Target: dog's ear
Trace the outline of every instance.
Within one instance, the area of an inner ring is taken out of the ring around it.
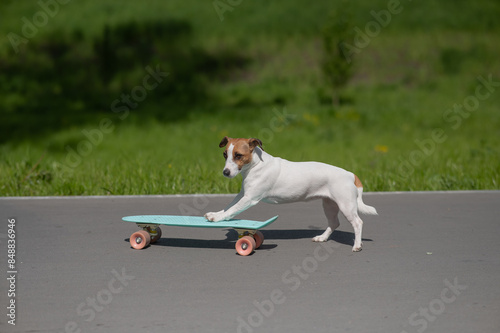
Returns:
[[[221,141],[219,144],[219,146],[220,148],[225,147],[231,138],[230,138],[227,136],[225,136]]]
[[[258,146],[263,150],[264,150],[262,146],[263,145],[262,141],[256,138],[250,138],[249,140],[248,138],[248,143],[252,151],[256,146]]]

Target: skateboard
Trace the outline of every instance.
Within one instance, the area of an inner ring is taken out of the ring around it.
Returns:
[[[264,238],[263,234],[258,229],[262,228],[270,224],[276,220],[279,216],[275,216],[263,222],[251,220],[234,219],[225,221],[215,222],[207,221],[205,217],[191,216],[157,215],[143,215],[139,216],[131,216],[123,217],[122,221],[136,223],[141,230],[134,233],[130,236],[130,243],[133,248],[139,250],[159,240],[162,234],[160,225],[207,228],[232,228],[238,232],[238,240],[235,246],[237,253],[243,256],[247,256],[262,245]]]

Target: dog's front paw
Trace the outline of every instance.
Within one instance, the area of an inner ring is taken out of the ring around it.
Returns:
[[[204,215],[207,220],[211,222],[218,222],[223,220],[223,217],[221,213],[224,211],[220,211],[218,212],[209,212]]]
[[[316,236],[312,238],[312,241],[315,242],[326,242],[328,239],[328,237],[326,237],[323,235],[318,235],[320,236]]]

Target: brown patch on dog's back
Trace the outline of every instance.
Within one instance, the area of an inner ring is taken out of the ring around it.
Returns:
[[[361,188],[363,187],[362,183],[359,178],[355,175],[353,176],[355,176],[355,180],[354,183],[357,188]]]

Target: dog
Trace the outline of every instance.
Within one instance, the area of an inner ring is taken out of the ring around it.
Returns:
[[[358,212],[371,215],[377,215],[376,209],[365,204],[362,200],[363,185],[357,176],[341,168],[318,162],[293,162],[271,155],[264,151],[261,140],[254,138],[231,138],[226,136],[221,140],[219,147],[226,147],[223,154],[226,161],[223,171],[224,177],[233,178],[241,173],[243,178],[241,190],[226,209],[216,212],[207,212],[204,217],[209,221],[216,222],[230,219],[261,201],[266,203],[277,204],[322,199],[324,212],[328,221],[328,228],[320,235],[311,239],[316,242],[325,242],[339,225],[338,214],[340,210],[353,227],[355,236],[353,252],[362,251],[362,230],[363,222],[358,215]]]

